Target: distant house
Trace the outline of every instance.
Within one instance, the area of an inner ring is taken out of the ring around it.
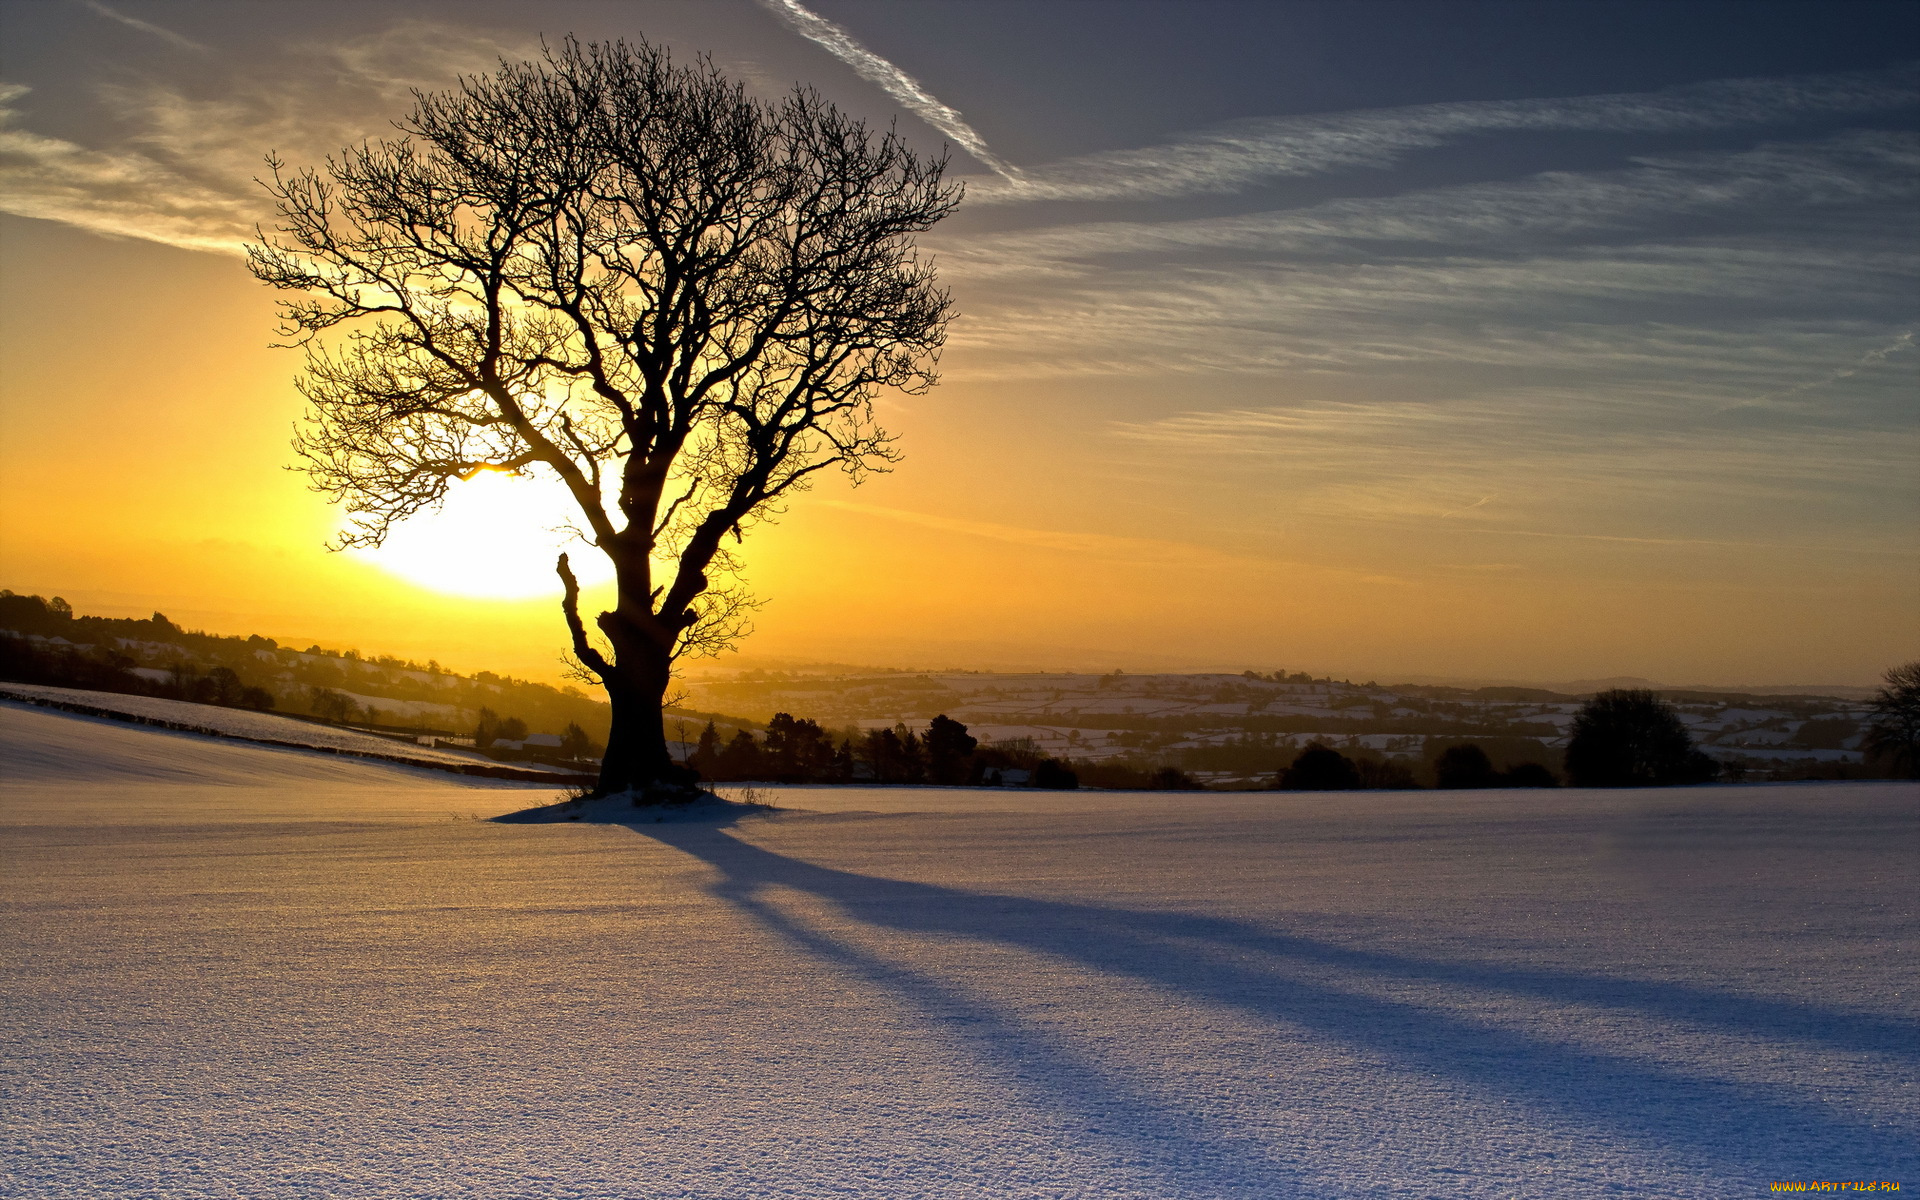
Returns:
[[[981,783],[986,786],[1027,786],[1031,778],[1031,772],[1025,769],[1011,768],[989,768],[984,772]]]
[[[530,750],[539,749],[560,749],[564,743],[561,735],[551,734],[533,734],[520,743],[518,747]]]

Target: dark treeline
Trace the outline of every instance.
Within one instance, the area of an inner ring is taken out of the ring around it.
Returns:
[[[1603,690],[1584,703],[1573,722],[1563,764],[1569,784],[1582,787],[1672,786],[1710,782],[1721,776],[1721,766],[1696,747],[1677,711],[1650,690]],[[1410,771],[1400,764],[1351,758],[1317,741],[1307,746],[1275,780],[1281,790],[1317,791],[1416,787]],[[1441,748],[1431,763],[1437,789],[1535,788],[1559,786],[1560,776],[1539,761],[1524,761],[1499,767],[1480,744],[1464,741]]]
[[[724,740],[710,720],[686,761],[709,782],[754,780],[787,783],[867,783],[901,785],[1012,786],[1070,789],[1080,786],[1079,774],[1069,763],[1040,753],[1029,739],[982,746],[963,724],[942,714],[933,718],[923,737],[903,725],[862,731],[847,730],[837,738],[812,719],[797,719],[782,711],[769,721],[762,739],[743,727]]]
[[[1274,787],[1289,791],[1368,790],[1407,790],[1421,787],[1413,767],[1404,760],[1362,750],[1347,755],[1316,740],[1301,750],[1290,765],[1277,772]],[[1446,790],[1559,786],[1559,778],[1552,769],[1536,761],[1523,761],[1503,769],[1496,767],[1486,750],[1474,741],[1445,745],[1427,765],[1435,788]]]

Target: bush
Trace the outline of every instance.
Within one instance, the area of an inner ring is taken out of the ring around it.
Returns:
[[[1584,787],[1626,787],[1695,784],[1711,781],[1719,775],[1719,765],[1695,747],[1677,712],[1648,689],[1615,689],[1592,696],[1575,717],[1566,754],[1566,767],[1572,785]]]
[[[1498,786],[1500,778],[1487,754],[1476,744],[1468,743],[1447,748],[1435,762],[1436,786],[1442,789],[1478,789]]]
[[[1559,786],[1559,781],[1552,771],[1541,763],[1525,762],[1516,765],[1502,775],[1499,786],[1514,788],[1553,788]]]
[[[1032,785],[1038,788],[1060,790],[1076,790],[1079,786],[1078,774],[1063,762],[1054,758],[1044,758],[1036,765],[1032,778]]]
[[[1202,786],[1177,767],[1167,766],[1159,769],[1152,774],[1147,786],[1151,790],[1179,790],[1183,791],[1202,790]]]
[[[1349,757],[1359,778],[1359,787],[1363,790],[1413,790],[1419,787],[1412,770],[1406,762],[1367,753],[1357,753]]]
[[[1292,764],[1280,773],[1276,784],[1281,791],[1322,791],[1355,790],[1360,787],[1359,773],[1354,763],[1345,756],[1322,743],[1314,742],[1300,752]]]

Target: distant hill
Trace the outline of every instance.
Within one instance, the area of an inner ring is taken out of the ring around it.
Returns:
[[[560,733],[574,723],[596,740],[604,739],[609,720],[607,704],[571,687],[559,688],[483,671],[463,676],[438,665],[318,646],[296,649],[260,635],[228,636],[183,629],[158,612],[146,620],[77,615],[65,601],[0,591],[0,678],[322,717],[350,724],[462,737],[473,732],[483,708],[523,722],[530,733]]]

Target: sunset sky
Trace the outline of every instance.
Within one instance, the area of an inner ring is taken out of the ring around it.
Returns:
[[[0,587],[67,596],[81,611],[140,616],[158,607],[185,624],[555,678],[563,639],[551,564],[559,511],[537,481],[480,481],[376,554],[325,551],[342,518],[289,469],[298,354],[273,348],[273,295],[247,273],[237,248],[271,213],[253,180],[269,150],[299,165],[392,128],[415,87],[435,89],[560,36],[646,38],[713,61],[767,97],[800,82],[931,152],[946,144],[968,193],[959,213],[923,238],[960,310],[933,393],[881,402],[906,461],[860,488],[822,485],[745,545],[749,585],[767,602],[738,661],[998,668],[1305,670],[1342,677],[1560,680],[1634,674],[1676,684],[1863,683],[1920,652],[1920,246],[1920,7],[1907,3],[1333,3],[1082,0],[708,0],[702,3],[11,0],[0,12]]]

